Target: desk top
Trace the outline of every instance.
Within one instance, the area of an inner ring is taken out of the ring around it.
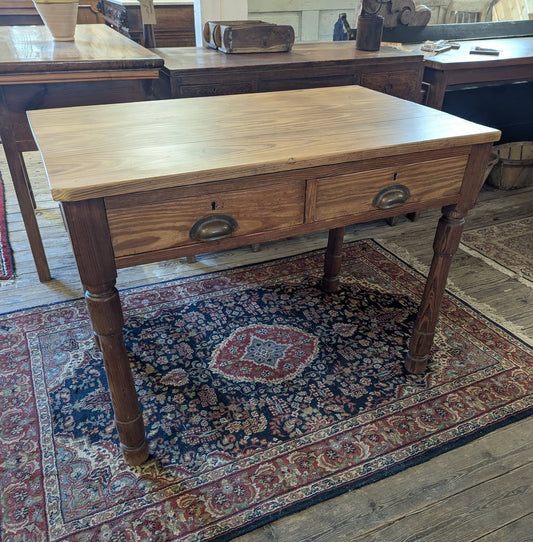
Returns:
[[[0,84],[17,84],[22,83],[109,79],[113,71],[113,78],[157,78],[159,69],[163,64],[163,60],[153,53],[103,24],[84,24],[76,26],[75,42],[55,42],[45,26],[0,26]]]
[[[156,48],[152,51],[164,59],[165,63],[163,70],[167,72],[180,71],[196,71],[218,69],[248,69],[255,66],[279,66],[312,64],[318,62],[323,63],[340,64],[357,61],[363,62],[368,61],[378,64],[384,61],[389,62],[393,60],[400,62],[404,59],[410,60],[419,57],[422,62],[422,52],[402,51],[392,47],[382,46],[379,51],[362,51],[355,49],[355,41],[337,41],[330,42],[295,43],[290,52],[272,53],[228,54],[206,47],[178,47]]]
[[[511,66],[533,64],[533,37],[515,38],[459,41],[460,48],[451,50],[432,56],[426,53],[424,60],[425,67],[441,70],[469,69],[493,66],[502,66],[507,65]],[[501,52],[498,56],[474,54],[470,54],[471,48],[476,46],[495,49]],[[412,52],[420,52],[421,43],[414,46],[403,46]]]
[[[208,182],[354,161],[496,141],[501,133],[497,130],[481,126],[436,110],[358,86],[337,87],[157,101],[32,111],[27,113],[36,141],[43,157],[53,197],[57,201],[71,201]]]

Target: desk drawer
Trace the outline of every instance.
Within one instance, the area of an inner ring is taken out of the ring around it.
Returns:
[[[420,70],[405,70],[401,71],[396,71],[372,73],[363,73],[361,80],[361,85],[365,87],[398,97],[419,102],[421,98],[421,74]]]
[[[203,185],[188,187],[179,190],[173,189],[106,198],[107,215],[114,249],[115,257],[126,256],[171,248],[202,244],[205,248],[205,252],[216,250],[216,241],[198,241],[190,238],[190,233],[193,226],[206,217],[223,216],[231,217],[237,227],[230,237],[240,237],[259,232],[266,232],[302,224],[304,219],[305,180],[295,182],[279,183],[273,185],[249,187],[241,190],[226,190],[222,187],[214,188]],[[198,194],[203,188],[206,194]]]
[[[375,204],[375,198],[383,190],[389,187],[400,186],[408,188],[408,195],[405,203],[416,204],[438,199],[459,193],[461,187],[468,156],[464,155],[455,157],[432,160],[413,164],[406,164],[367,171],[346,174],[332,177],[317,178],[315,206],[312,215],[313,221],[317,221],[352,215],[379,209]],[[401,203],[393,208],[401,209]]]
[[[215,82],[207,83],[172,85],[172,97],[178,97],[182,98],[193,97],[198,97],[252,93],[257,91],[257,86],[256,81],[251,79],[243,80],[234,79],[229,82],[220,78]]]

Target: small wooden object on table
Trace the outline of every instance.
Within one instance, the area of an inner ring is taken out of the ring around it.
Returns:
[[[210,47],[170,47],[153,49],[164,61],[156,87],[156,96],[161,99],[219,95],[350,85],[360,85],[418,103],[422,99],[423,54],[419,51],[414,52],[402,51],[392,47],[382,46],[380,51],[368,52],[356,50],[352,41],[296,43],[289,52],[262,54],[220,54]]]
[[[279,25],[262,21],[250,20],[243,21],[207,21],[204,26],[204,39],[207,46],[225,53],[241,53],[282,52],[290,51],[294,43],[295,36],[294,29],[289,25]]]

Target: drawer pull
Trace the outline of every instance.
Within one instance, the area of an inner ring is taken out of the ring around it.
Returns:
[[[218,214],[206,216],[200,219],[193,225],[190,231],[190,238],[197,241],[204,242],[219,240],[229,237],[238,229],[238,225],[235,219],[228,215],[223,215]]]
[[[403,185],[394,185],[382,189],[374,198],[372,205],[379,209],[390,209],[404,204],[409,199],[410,195],[409,188]]]

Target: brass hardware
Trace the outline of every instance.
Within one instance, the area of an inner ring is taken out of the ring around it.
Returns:
[[[389,209],[403,205],[410,198],[410,192],[407,186],[401,185],[392,185],[381,190],[374,198],[372,205],[379,209]]]
[[[238,228],[237,221],[229,215],[215,214],[200,218],[192,227],[189,234],[191,239],[202,242],[206,242],[224,239],[231,236]]]

